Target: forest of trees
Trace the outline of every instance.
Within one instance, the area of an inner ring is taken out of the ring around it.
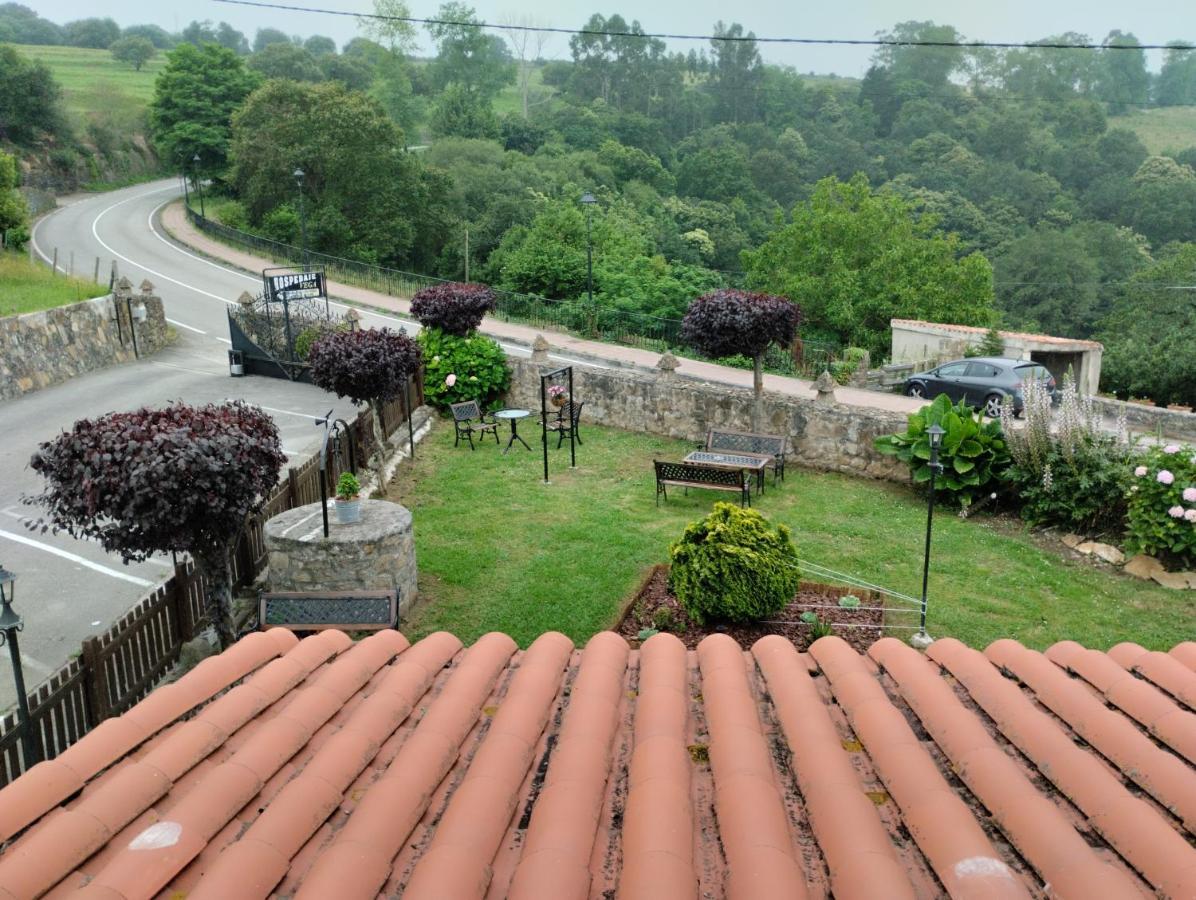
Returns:
[[[898,315],[1034,330],[1105,341],[1108,388],[1196,400],[1196,362],[1176,359],[1166,378],[1144,375],[1147,345],[1196,338],[1195,293],[1174,288],[1196,284],[1196,146],[1175,147],[1155,157],[1132,130],[1109,126],[1110,117],[1146,107],[1196,105],[1196,50],[1176,42],[1153,74],[1135,36],[1115,30],[1087,49],[880,46],[862,79],[815,76],[765,62],[750,30],[738,23],[714,23],[710,45],[677,53],[622,15],[592,15],[573,37],[478,26],[474,9],[449,1],[425,34],[434,56],[416,56],[419,35],[409,23],[374,19],[343,48],[320,34],[303,38],[264,28],[250,38],[225,23],[193,22],[176,37],[148,25],[116,30],[116,38],[141,37],[169,52],[150,113],[156,146],[167,169],[199,153],[205,174],[229,198],[217,207],[225,222],[289,242],[299,242],[294,167],[304,169],[309,243],[323,252],[447,278],[463,277],[467,230],[470,276],[500,288],[567,300],[585,295],[587,222],[580,195],[593,192],[594,291],[601,306],[678,319],[695,296],[717,286],[739,285],[786,295],[804,307],[803,338],[887,353],[887,318]],[[11,3],[0,7],[0,41],[93,45],[114,34],[100,19],[55,26]],[[899,40],[961,42],[966,38],[949,25],[904,21],[887,32]],[[374,0],[382,14],[407,15],[402,0]],[[1086,34],[1044,37],[1043,44],[1089,44]],[[263,143],[265,123],[278,123],[273,143]]]

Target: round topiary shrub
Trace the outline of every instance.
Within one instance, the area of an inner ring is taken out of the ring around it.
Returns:
[[[426,328],[416,337],[422,351],[425,368],[424,390],[426,403],[444,410],[452,403],[478,400],[486,410],[507,391],[510,383],[510,372],[505,353],[495,340],[476,333],[466,337],[451,335],[434,328]]]
[[[777,614],[795,597],[800,581],[797,553],[786,525],[772,526],[758,511],[740,508],[728,503],[717,503],[709,516],[688,526],[681,539],[671,547],[670,587],[690,619],[700,625],[712,620],[746,623]]]
[[[412,297],[411,314],[426,328],[435,328],[447,334],[462,337],[476,330],[486,313],[495,310],[496,295],[488,285],[474,283],[459,283],[453,282],[434,285],[416,292]]]

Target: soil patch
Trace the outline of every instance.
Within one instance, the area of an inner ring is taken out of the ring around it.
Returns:
[[[801,619],[803,613],[811,613],[832,624],[834,634],[842,638],[861,654],[874,642],[884,636],[884,614],[880,594],[802,580],[792,602],[770,620],[748,624],[710,622],[701,627],[689,619],[668,586],[668,566],[660,565],[654,568],[630,603],[615,630],[630,642],[638,642],[642,630],[649,629],[675,634],[689,649],[695,649],[702,639],[711,634],[722,633],[733,637],[745,650],[763,636],[777,634],[793,642],[803,652],[815,638],[813,625]],[[846,595],[859,597],[860,609],[839,607],[839,599]]]

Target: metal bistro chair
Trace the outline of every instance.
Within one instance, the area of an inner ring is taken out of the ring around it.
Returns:
[[[558,433],[558,450],[562,445],[564,440],[570,437],[571,432],[574,435],[578,444],[584,443],[581,438],[579,428],[580,416],[585,402],[577,403],[570,401],[559,409],[556,419],[546,422],[546,431]]]
[[[498,435],[498,422],[492,419],[488,421],[477,401],[468,401],[450,405],[454,419],[455,433],[455,448],[463,437],[468,440],[471,451],[474,449],[473,438],[474,433],[478,433],[481,439],[487,433],[491,433],[495,438],[497,446],[500,442]]]

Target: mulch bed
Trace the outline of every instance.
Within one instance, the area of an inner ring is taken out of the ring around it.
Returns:
[[[674,634],[690,649],[695,649],[702,639],[711,634],[720,633],[728,634],[747,650],[760,637],[776,634],[792,641],[799,650],[805,650],[812,641],[811,626],[798,618],[803,612],[812,611],[825,621],[854,627],[837,627],[834,632],[862,654],[875,641],[884,635],[884,612],[878,609],[848,609],[837,606],[840,597],[849,593],[859,597],[861,607],[878,607],[882,605],[880,596],[872,592],[802,581],[792,602],[770,621],[749,624],[715,623],[699,626],[689,620],[668,586],[668,566],[658,565],[652,570],[631,602],[615,630],[635,646],[642,629],[655,629]]]

